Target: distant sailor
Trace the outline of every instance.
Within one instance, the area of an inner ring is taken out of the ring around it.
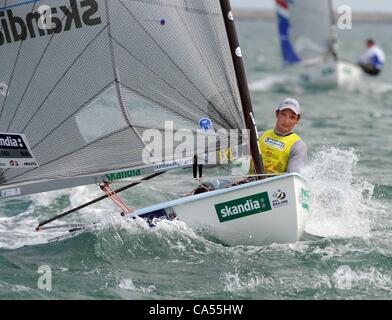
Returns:
[[[384,52],[380,47],[376,45],[373,39],[367,39],[366,44],[368,49],[358,58],[357,64],[362,67],[363,71],[371,75],[378,75],[384,66],[385,60],[385,56]]]
[[[276,121],[275,128],[265,131],[259,139],[259,144],[262,156],[265,173],[272,173],[299,172],[300,170],[305,164],[307,160],[307,147],[299,135],[293,132],[294,128],[299,122],[301,117],[300,104],[295,98],[285,98],[280,104],[276,112]],[[250,173],[254,172],[253,168],[251,168]]]

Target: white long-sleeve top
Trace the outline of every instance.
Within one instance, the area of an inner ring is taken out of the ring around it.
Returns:
[[[374,67],[378,69],[382,69],[384,65],[385,61],[385,55],[383,50],[379,47],[375,45],[374,45],[363,53],[359,58],[358,61],[359,64],[370,64],[374,66]]]

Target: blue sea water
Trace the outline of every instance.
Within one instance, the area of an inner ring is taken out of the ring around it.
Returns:
[[[33,231],[38,222],[101,194],[97,187],[91,186],[53,192],[0,202],[0,299],[390,299],[392,295],[392,175],[392,128],[392,65],[387,61],[392,55],[392,29],[390,24],[354,23],[353,29],[339,32],[339,55],[343,60],[354,61],[364,48],[364,38],[373,37],[384,49],[387,56],[386,68],[378,78],[365,78],[361,87],[354,91],[338,90],[309,90],[287,80],[287,75],[281,66],[280,51],[275,24],[269,21],[239,20],[237,26],[259,131],[274,125],[274,111],[279,101],[287,96],[296,97],[301,103],[303,115],[297,130],[308,145],[310,160],[306,173],[313,189],[311,218],[307,227],[308,232],[324,236],[317,239],[312,238],[292,244],[274,244],[267,246],[244,246],[228,247],[198,234],[181,222],[162,222],[153,230],[143,223],[126,223],[118,218],[118,210],[108,201],[85,209],[65,220],[74,223],[94,221],[105,217],[109,222],[106,227],[60,242],[45,244],[46,235]],[[171,199],[172,194],[184,187],[174,173],[125,192],[126,201],[137,207]],[[52,278],[51,291],[39,289],[39,278],[50,267]]]

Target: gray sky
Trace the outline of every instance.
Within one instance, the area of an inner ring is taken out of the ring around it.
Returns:
[[[335,8],[341,5],[349,5],[353,11],[366,11],[383,12],[387,11],[392,12],[392,0],[333,0],[333,4]],[[232,7],[260,8],[271,9],[275,8],[275,0],[230,0]]]

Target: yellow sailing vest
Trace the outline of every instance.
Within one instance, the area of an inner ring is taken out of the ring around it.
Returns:
[[[263,134],[259,139],[259,144],[262,156],[264,168],[265,173],[282,173],[287,171],[288,161],[289,161],[291,149],[294,144],[301,139],[297,134],[293,133],[287,136],[279,136],[275,134],[274,129],[270,129]]]

